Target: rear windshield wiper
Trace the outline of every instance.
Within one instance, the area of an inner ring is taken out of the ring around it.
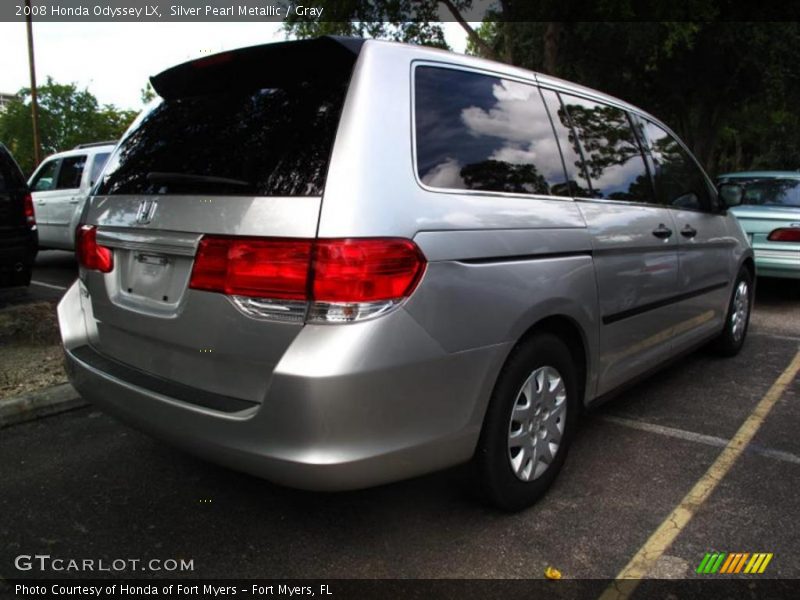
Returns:
[[[149,182],[159,184],[182,184],[203,183],[210,184],[229,185],[241,187],[252,187],[252,183],[242,180],[229,178],[192,174],[188,173],[166,172],[148,172],[146,177]]]

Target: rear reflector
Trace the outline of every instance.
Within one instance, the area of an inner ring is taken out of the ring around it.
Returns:
[[[25,195],[23,202],[23,210],[27,225],[32,228],[36,225],[36,222],[32,197],[30,193]]]
[[[348,321],[380,314],[412,293],[424,272],[426,261],[418,247],[411,240],[391,238],[320,239],[250,238],[207,235],[201,239],[190,279],[189,288],[222,293],[234,297],[238,306],[250,314],[261,310],[266,317],[282,310],[296,314],[297,304],[279,306],[270,300],[313,302],[311,314],[326,314],[323,320]],[[244,298],[259,298],[259,303],[245,302]]]
[[[98,245],[96,240],[97,226],[85,225],[77,227],[76,234],[76,256],[81,267],[88,269],[108,273],[113,269],[113,253],[111,249]]]
[[[767,239],[770,241],[783,242],[800,242],[800,228],[793,227],[791,228],[781,228],[773,230],[769,235]]]

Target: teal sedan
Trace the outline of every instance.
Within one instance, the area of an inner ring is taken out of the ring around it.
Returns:
[[[784,171],[754,171],[733,173],[719,176],[717,182],[721,184],[735,183],[743,187],[741,203],[731,209],[747,234],[755,254],[756,271],[758,276],[800,279],[800,172]]]

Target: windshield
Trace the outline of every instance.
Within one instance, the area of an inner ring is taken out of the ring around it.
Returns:
[[[759,180],[754,180],[744,183],[744,196],[742,204],[749,205],[770,205],[800,207],[800,180],[786,179],[763,179]]]

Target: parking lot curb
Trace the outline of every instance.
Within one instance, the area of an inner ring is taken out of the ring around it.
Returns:
[[[65,383],[29,392],[0,401],[0,429],[6,427],[86,406],[87,402],[81,398],[75,389],[69,383]]]

